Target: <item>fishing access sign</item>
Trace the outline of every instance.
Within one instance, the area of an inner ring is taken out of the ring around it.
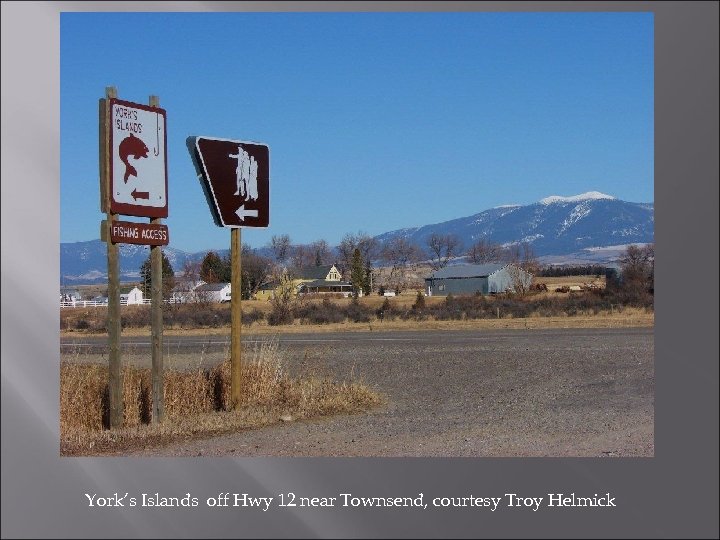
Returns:
[[[107,113],[110,117],[107,125],[109,169],[110,211],[114,213],[139,217],[164,218],[168,217],[167,176],[167,144],[166,111],[161,108],[110,98]]]

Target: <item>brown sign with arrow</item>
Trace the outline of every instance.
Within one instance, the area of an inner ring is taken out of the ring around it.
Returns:
[[[109,116],[108,145],[109,154],[110,209],[113,213],[134,216],[156,218],[168,217],[167,179],[167,152],[166,111],[160,108],[111,98],[109,102],[108,112]]]
[[[269,146],[258,143],[199,136],[188,138],[187,145],[198,173],[202,180],[203,188],[216,224],[223,227],[269,227]]]

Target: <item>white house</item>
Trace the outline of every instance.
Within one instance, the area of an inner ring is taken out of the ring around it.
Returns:
[[[77,289],[62,287],[60,291],[60,298],[61,302],[75,302],[83,299],[82,298],[81,295]]]
[[[205,285],[205,281],[199,280],[181,279],[176,279],[175,286],[172,291],[171,298],[171,303],[193,303],[199,301],[198,295],[196,291],[198,287]]]
[[[143,292],[137,287],[135,287],[128,292],[129,293],[120,294],[120,305],[128,305],[143,304]]]
[[[231,283],[206,283],[195,288],[194,291],[197,298],[197,301],[216,302],[222,303],[231,301]]]

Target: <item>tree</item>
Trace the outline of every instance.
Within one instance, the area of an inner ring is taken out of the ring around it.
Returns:
[[[187,259],[183,264],[183,268],[181,272],[181,277],[176,276],[174,280],[176,286],[172,289],[178,293],[173,300],[178,303],[184,303],[196,300],[196,295],[193,291],[200,278],[200,262]]]
[[[314,259],[314,266],[322,266],[331,263],[331,255],[328,243],[322,239],[314,242],[310,246],[310,250],[313,255]]]
[[[654,291],[654,244],[649,244],[643,247],[635,245],[630,245],[619,259],[621,270],[621,280],[624,288],[631,291],[638,292],[645,291],[649,292]]]
[[[174,285],[174,271],[170,262],[165,253],[161,251],[162,269],[162,295],[164,299],[170,298]],[[151,297],[152,283],[152,276],[151,253],[142,264],[140,270],[140,276],[141,280],[140,287],[145,298]]]
[[[363,232],[359,232],[356,234],[348,233],[342,239],[337,249],[340,260],[338,262],[340,272],[344,275],[349,271],[351,271],[353,258],[355,249],[359,249],[362,260],[373,260],[377,257],[378,243],[376,239]]]
[[[292,276],[285,269],[280,270],[276,270],[273,278],[273,282],[278,284],[270,300],[272,308],[268,318],[268,323],[273,326],[283,324],[290,324],[294,321],[293,308],[296,300],[297,292],[293,284]]]
[[[527,242],[522,242],[518,243],[513,243],[507,247],[502,255],[502,259],[506,262],[515,264],[533,275],[538,273],[540,266],[531,244]]]
[[[278,236],[276,235],[272,236],[270,246],[276,261],[279,265],[285,263],[290,255],[291,243],[289,235],[286,234]]]
[[[391,267],[388,282],[392,287],[397,288],[405,285],[404,281],[408,267],[413,265],[421,260],[422,256],[422,251],[418,246],[406,238],[402,237],[396,237],[385,244],[380,253],[380,260]]]
[[[273,268],[273,264],[271,260],[265,257],[260,256],[253,250],[243,250],[242,257],[242,277],[241,282],[243,299],[250,299],[262,285],[268,283]]]
[[[355,248],[351,263],[351,280],[353,293],[353,297],[357,298],[361,289],[362,291],[365,281],[365,271],[362,256],[359,248]]]
[[[202,261],[200,269],[200,278],[207,283],[223,283],[231,281],[231,268],[228,259],[225,260],[213,251],[209,251],[205,256]]]
[[[305,245],[294,245],[291,249],[290,259],[294,268],[300,268],[308,266],[312,266],[314,259],[312,251]]]
[[[510,278],[512,292],[522,297],[523,297],[527,294],[531,287],[532,281],[532,275],[527,272],[519,265],[515,263],[511,263],[505,268]]]
[[[433,233],[427,238],[427,243],[431,260],[431,266],[434,270],[438,270],[446,266],[451,258],[455,257],[461,249],[461,242],[459,238],[452,234],[448,234],[442,235],[437,233]]]
[[[372,291],[372,284],[373,278],[371,260],[365,260],[364,269],[364,276],[362,289],[365,296],[370,295]]]
[[[505,255],[506,261],[510,263],[507,269],[511,279],[512,287],[515,293],[524,296],[531,288],[533,276],[538,273],[540,267],[531,244],[527,242],[513,244],[507,248]]]
[[[467,254],[468,259],[474,264],[482,264],[498,262],[502,260],[503,254],[503,248],[499,244],[493,243],[485,239],[481,239],[476,242],[468,249]]]

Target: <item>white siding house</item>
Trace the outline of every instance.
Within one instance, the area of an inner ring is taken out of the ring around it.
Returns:
[[[197,287],[194,291],[198,300],[198,301],[217,302],[221,303],[226,302],[230,302],[231,298],[231,283],[207,283]]]
[[[143,304],[143,292],[137,287],[135,287],[127,293],[123,294],[120,294],[120,305],[128,305]]]
[[[196,281],[192,280],[176,280],[176,284],[172,291],[171,298],[171,303],[193,303],[199,301],[198,294],[196,291],[200,286],[205,285],[205,282],[200,280]]]

